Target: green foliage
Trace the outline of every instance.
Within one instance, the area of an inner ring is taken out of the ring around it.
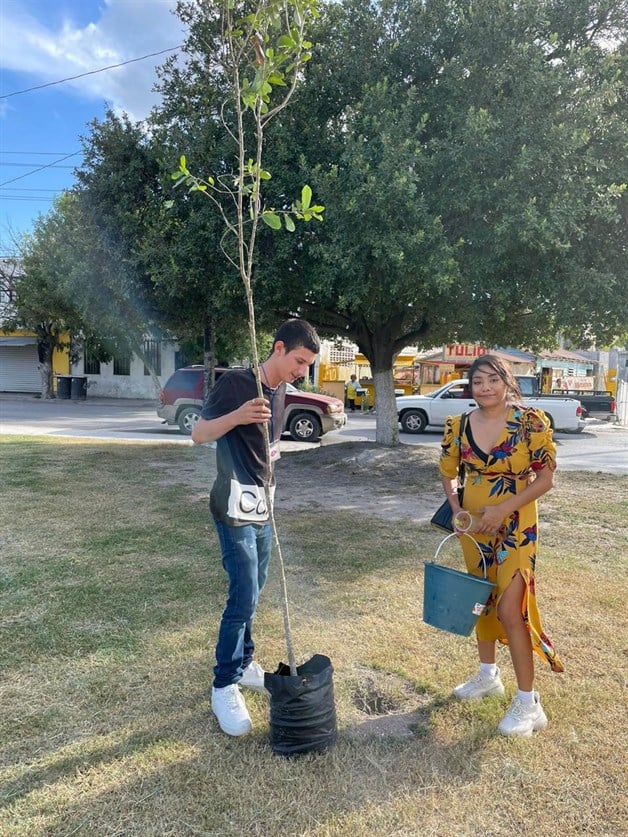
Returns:
[[[611,340],[626,329],[626,308],[621,305],[625,240],[626,125],[620,114],[626,95],[625,51],[618,45],[624,33],[619,3],[509,3],[493,0],[472,4],[441,2],[418,4],[397,0],[375,5],[350,0],[330,5],[315,36],[314,56],[296,101],[279,128],[280,163],[272,162],[276,193],[286,189],[296,169],[313,184],[328,209],[328,223],[298,242],[281,242],[271,251],[280,261],[281,288],[267,276],[272,304],[301,308],[315,323],[353,337],[377,368],[384,368],[396,349],[412,342],[427,347],[455,339],[547,347],[561,330],[579,342]]]
[[[348,0],[320,5],[304,0],[180,4],[177,13],[188,31],[184,62],[169,59],[160,72],[161,105],[149,116],[150,140],[143,128],[109,115],[105,123],[92,125],[80,198],[87,216],[86,245],[117,279],[113,285],[84,253],[85,268],[73,274],[101,288],[92,298],[135,299],[142,317],[187,336],[210,330],[233,337],[244,329],[244,294],[233,266],[254,278],[257,309],[270,329],[285,314],[302,313],[323,332],[353,337],[378,371],[388,370],[396,352],[409,343],[427,347],[455,339],[549,347],[561,331],[579,345],[591,341],[607,343],[626,332],[625,279],[628,168],[626,162],[626,6],[618,0],[529,0],[516,4],[503,0],[413,2]],[[246,141],[239,146],[233,128],[240,124]],[[267,145],[256,146],[256,128],[261,128]],[[249,235],[241,252],[237,241]]]
[[[15,299],[13,313],[4,323],[6,328],[24,328],[34,331],[38,339],[38,353],[42,368],[42,395],[49,398],[52,394],[52,355],[55,350],[69,349],[72,361],[76,359],[76,343],[71,341],[72,337],[94,337],[99,328],[86,316],[74,291],[73,280],[75,273],[75,246],[80,241],[81,225],[76,210],[76,199],[72,193],[61,195],[50,214],[39,219],[32,235],[24,237],[22,244],[21,273],[14,277],[13,288]]]
[[[286,106],[294,91],[301,69],[310,58],[312,43],[305,38],[306,23],[318,16],[318,0],[268,0],[254,4],[222,3],[219,40],[219,75],[225,74],[224,95],[234,101],[230,121],[222,117],[224,128],[234,140],[234,165],[223,159],[210,161],[217,171],[224,167],[233,168],[233,174],[201,177],[191,172],[185,155],[179,156],[178,167],[171,175],[175,187],[186,186],[189,192],[201,192],[211,199],[227,229],[238,241],[238,257],[225,253],[233,265],[238,268],[245,283],[250,282],[258,219],[274,231],[284,227],[291,232],[296,231],[294,220],[322,220],[323,205],[313,205],[311,188],[304,185],[300,198],[292,202],[290,209],[262,205],[261,184],[272,179],[270,171],[261,165],[266,125]],[[201,32],[215,23],[210,9],[193,19],[193,26]],[[249,154],[247,143],[247,127],[250,123],[254,140]],[[281,88],[281,98],[276,101],[275,88]],[[167,207],[172,208],[173,202],[168,200]],[[245,231],[247,222],[251,229]]]

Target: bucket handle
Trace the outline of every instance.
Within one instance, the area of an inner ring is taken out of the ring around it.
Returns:
[[[438,546],[433,560],[436,561],[443,546],[450,538],[455,537],[465,536],[470,538],[477,548],[481,558],[483,566],[484,578],[486,581],[487,577],[487,570],[485,557],[477,541],[469,534],[465,532],[453,532],[445,537]]]

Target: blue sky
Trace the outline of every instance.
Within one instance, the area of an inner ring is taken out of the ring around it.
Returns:
[[[172,13],[177,0],[0,0],[0,257],[14,253],[14,237],[31,230],[38,216],[50,210],[54,196],[73,184],[73,169],[81,160],[80,136],[88,134],[91,120],[104,117],[107,107],[127,112],[134,121],[144,118],[157,99],[151,90],[156,79],[154,67],[168,58],[166,54],[17,95],[10,94],[96,70],[180,45],[184,39],[183,25]],[[50,166],[40,171],[34,170],[42,166]]]

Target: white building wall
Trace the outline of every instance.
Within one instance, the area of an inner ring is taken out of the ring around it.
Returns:
[[[114,362],[100,364],[101,371],[99,375],[87,375],[88,383],[87,397],[131,398],[136,399],[158,399],[158,394],[152,376],[144,374],[144,362],[134,355],[131,360],[130,375],[114,375]],[[163,341],[161,347],[161,374],[159,378],[162,387],[175,370],[175,353],[178,347],[173,341]],[[73,365],[71,375],[84,375],[84,363],[82,357],[79,362]]]

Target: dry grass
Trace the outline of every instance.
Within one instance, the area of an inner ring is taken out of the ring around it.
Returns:
[[[376,835],[621,835],[626,831],[626,583],[625,478],[571,472],[560,474],[556,490],[545,500],[538,585],[545,625],[565,661],[567,672],[558,676],[539,666],[538,683],[550,721],[547,731],[530,740],[506,740],[495,732],[507,701],[498,698],[469,706],[450,700],[450,689],[475,666],[473,642],[436,631],[421,623],[422,562],[432,558],[439,536],[424,523],[370,514],[392,495],[436,492],[433,458],[404,449],[394,455],[412,466],[393,468],[376,460],[373,479],[366,479],[354,446],[282,458],[280,486],[300,487],[299,510],[279,504],[297,653],[303,660],[313,653],[327,653],[333,661],[340,740],[327,754],[287,760],[273,755],[268,745],[268,705],[261,694],[247,697],[254,724],[253,734],[237,741],[219,733],[209,709],[213,641],[224,597],[224,580],[207,510],[208,449],[62,443],[13,437],[2,444],[0,615],[3,642],[0,651],[0,833],[10,835]],[[277,580],[272,574],[256,624],[260,661],[272,669],[285,657]],[[515,683],[506,651],[499,659],[510,694]],[[326,492],[332,497],[331,510],[319,502]],[[332,500],[343,485],[345,503]]]

